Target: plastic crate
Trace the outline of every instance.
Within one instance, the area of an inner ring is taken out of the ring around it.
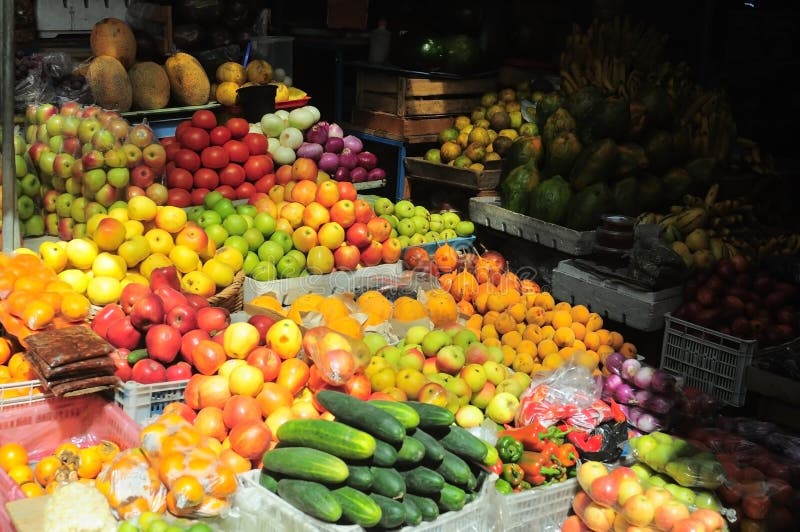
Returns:
[[[43,400],[48,396],[43,393],[41,387],[41,382],[38,380],[25,381],[0,384],[0,412],[4,409],[29,404]]]
[[[756,340],[745,340],[709,329],[674,317],[668,313],[665,317],[665,327],[660,368],[682,378],[685,384],[711,395],[726,404],[733,406],[741,406],[745,403],[746,391],[745,373],[752,360],[758,345]]]
[[[143,384],[131,381],[125,382],[122,386],[115,389],[115,401],[117,405],[140,425],[154,417],[161,414],[167,404],[178,401],[182,401],[188,380],[175,381],[151,384]]]
[[[232,513],[219,524],[225,531],[244,530],[269,530],[275,532],[363,532],[364,528],[353,525],[337,525],[323,522],[313,518],[290,505],[275,494],[260,486],[259,481],[260,470],[254,470],[239,475],[239,488],[233,497]],[[399,530],[418,532],[488,532],[501,529],[494,499],[497,495],[494,486],[494,476],[485,481],[478,497],[459,511],[443,513],[439,518],[431,522],[424,522],[415,527],[405,527]]]
[[[500,495],[502,514],[502,529],[506,532],[554,532],[559,530],[569,514],[573,499],[578,490],[578,484],[576,479],[570,479],[564,482],[536,488],[509,495]]]
[[[445,244],[449,245],[458,251],[464,250],[465,251],[470,251],[474,249],[474,243],[477,238],[473,235],[466,237],[457,237],[452,239],[448,239],[440,242],[429,242],[417,245],[414,245],[404,248],[404,252],[412,247],[419,247],[425,250],[430,254],[434,254],[437,248]]]

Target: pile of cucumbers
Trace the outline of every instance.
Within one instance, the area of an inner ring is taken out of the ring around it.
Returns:
[[[447,409],[424,403],[374,400],[364,401],[340,392],[324,390],[317,393],[318,402],[336,417],[336,421],[317,419],[296,419],[285,422],[277,431],[279,445],[264,454],[260,483],[306,514],[328,523],[353,524],[368,528],[392,529],[434,520],[442,513],[459,510],[476,497],[487,473],[481,466],[488,458],[490,445],[454,424],[453,414]]]

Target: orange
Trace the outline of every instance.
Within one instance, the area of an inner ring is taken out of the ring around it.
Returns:
[[[14,442],[10,442],[0,446],[0,466],[4,471],[8,472],[13,466],[26,465],[28,461],[28,454],[25,448],[21,444]]]
[[[543,359],[549,355],[558,352],[558,346],[553,340],[549,339],[545,339],[540,341],[537,347],[538,356]]]
[[[99,444],[95,445],[95,447],[101,459],[104,463],[110,461],[120,452],[120,448],[116,443],[106,440],[102,440]]]
[[[619,351],[626,358],[632,358],[636,356],[638,351],[635,345],[629,342],[625,342],[620,346]]]
[[[622,346],[624,342],[623,336],[615,331],[610,333],[610,344],[615,350],[619,350]]]
[[[475,314],[475,310],[472,304],[466,299],[461,299],[457,304],[457,308],[459,313],[464,316],[469,317],[473,316]]]
[[[11,373],[8,367],[4,365],[0,365],[0,384],[8,382],[12,379],[11,374]]]
[[[34,480],[34,475],[33,471],[29,465],[25,464],[11,466],[7,473],[9,477],[13,480],[19,485],[26,483]]]
[[[583,340],[585,336],[586,332],[585,326],[581,323],[577,321],[573,321],[570,326],[572,329],[576,339]]]
[[[586,350],[586,346],[583,341],[579,340],[580,339],[575,339],[572,344],[572,347],[577,350],[581,350],[584,351]]]
[[[23,312],[22,318],[26,326],[33,330],[38,330],[43,328],[50,324],[55,315],[55,310],[51,304],[42,300],[34,300],[29,303]]]
[[[576,352],[575,348],[574,348],[570,346],[566,346],[559,350],[558,354],[560,355],[563,360],[567,360]]]
[[[25,494],[26,497],[31,498],[41,496],[45,494],[45,490],[41,486],[34,482],[25,482],[20,487],[21,491]]]
[[[9,360],[12,354],[12,349],[11,344],[9,340],[5,338],[0,338],[0,364],[6,364]]]
[[[588,308],[584,305],[577,305],[571,308],[572,321],[577,322],[582,324],[586,324],[589,318],[590,313]]]
[[[491,310],[486,312],[484,316],[483,323],[486,325],[491,325],[495,324],[500,314],[498,311]]]
[[[413,321],[419,319],[425,318],[427,315],[425,308],[418,300],[405,296],[400,296],[394,303],[394,305],[392,317],[400,321]]]
[[[88,315],[91,307],[89,300],[83,295],[72,292],[67,292],[62,295],[61,302],[61,313],[64,318],[71,321],[83,321]]]
[[[94,479],[99,473],[102,467],[103,463],[102,457],[99,450],[95,447],[87,447],[89,448],[80,449],[78,455],[79,459],[79,463],[77,471],[79,478]]]
[[[40,485],[45,486],[52,482],[56,474],[62,465],[60,460],[54,456],[50,455],[43,458],[38,462],[34,468],[34,475],[37,481]]]
[[[610,346],[601,344],[595,350],[600,358],[600,360],[604,362],[607,356],[613,353],[614,349]],[[589,347],[588,345],[587,343],[587,347]]]
[[[317,187],[316,182],[305,179],[297,182],[291,190],[291,201],[298,202],[305,206],[308,205],[315,200]],[[295,164],[299,161],[303,159],[298,159]],[[308,159],[312,163],[313,165],[313,160]]]
[[[587,349],[596,350],[600,347],[600,337],[596,332],[592,331],[587,331],[582,339],[585,344]]]
[[[541,327],[540,328],[540,333],[542,338],[545,339],[552,339],[555,333],[555,329],[550,325],[546,325]]]
[[[555,310],[552,316],[551,325],[556,329],[564,327],[570,327],[572,322],[572,318],[570,312],[565,310]]]
[[[587,331],[597,331],[603,327],[603,320],[598,313],[590,313],[585,323]]]
[[[563,301],[561,302],[560,302],[555,305],[553,310],[558,311],[564,311],[571,312],[571,305],[567,302]]]
[[[237,484],[236,475],[233,470],[228,467],[220,466],[217,469],[215,478],[209,487],[209,495],[216,497],[226,497],[234,493],[237,488]]]
[[[79,456],[80,449],[77,445],[71,442],[67,441],[62,443],[57,447],[53,453],[53,455],[63,462],[66,462],[68,459]]]
[[[326,297],[320,304],[318,310],[323,316],[325,322],[329,322],[338,317],[345,317],[350,315],[350,310],[344,302],[343,300],[337,297]],[[416,300],[412,300],[418,303]]]
[[[47,283],[43,279],[38,276],[26,274],[17,278],[14,284],[14,291],[26,291],[38,293],[44,291]]]
[[[342,316],[326,322],[326,326],[333,330],[353,338],[360,339],[363,337],[363,332],[361,326],[357,320],[349,316]]]
[[[568,326],[557,327],[553,339],[556,344],[560,347],[565,347],[572,346],[575,341],[575,336],[573,330]]]
[[[487,309],[495,311],[500,312],[504,310],[508,307],[509,300],[505,293],[497,292],[493,292],[488,295],[487,302]]]
[[[199,480],[195,476],[189,475],[183,475],[175,479],[171,486],[170,492],[175,498],[176,506],[181,509],[190,508],[199,505],[205,494],[203,487]]]
[[[599,341],[601,345],[606,345],[611,346],[611,336],[609,331],[605,329],[599,329],[595,331],[598,335]]]
[[[547,370],[552,370],[556,369],[562,365],[563,361],[560,355],[556,352],[549,354],[542,359],[542,366]]]
[[[317,191],[316,181],[318,174],[318,168],[316,163],[313,159],[300,157],[300,158],[296,159],[292,165],[292,178],[296,181],[308,181],[313,185],[313,195],[310,197],[312,202],[316,196],[316,189]]]
[[[219,455],[220,463],[228,467],[238,474],[246,472],[251,469],[251,465],[250,461],[241,456],[231,449],[226,449],[221,451]]]

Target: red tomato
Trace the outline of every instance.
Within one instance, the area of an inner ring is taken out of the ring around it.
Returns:
[[[174,144],[178,142],[175,136],[173,135],[174,136],[169,136],[161,138],[159,141],[162,146],[166,149],[167,146]]]
[[[189,149],[181,148],[175,153],[174,160],[176,166],[187,170],[192,173],[199,169],[201,164],[201,158],[197,153]]]
[[[229,162],[229,158],[227,153],[222,146],[209,146],[202,151],[200,158],[204,167],[217,169],[224,168]]]
[[[192,203],[194,205],[203,205],[205,196],[211,191],[206,188],[194,188],[191,193]]]
[[[223,126],[217,126],[209,132],[211,146],[212,145],[222,146],[231,139],[231,131],[227,127]]]
[[[779,504],[788,506],[792,501],[794,494],[792,487],[788,482],[778,478],[772,478],[767,481],[767,492],[771,500],[772,500]]]
[[[244,142],[237,140],[230,140],[223,145],[223,147],[227,153],[231,162],[240,163],[245,163],[248,159],[250,155],[250,151],[248,147]]]
[[[346,393],[361,400],[366,400],[372,392],[370,381],[364,374],[355,374],[344,384]]]
[[[193,201],[192,194],[187,190],[183,188],[169,188],[167,194],[167,205],[184,208],[192,205]]]
[[[181,136],[181,135],[186,128],[192,127],[192,123],[191,120],[186,120],[182,122],[176,127],[175,133],[175,137],[178,142],[180,142]]]
[[[221,185],[216,188],[216,191],[220,192],[224,197],[232,201],[237,199],[236,196],[235,189],[229,185]]]
[[[245,135],[242,140],[248,147],[251,155],[261,155],[267,153],[268,142],[266,137],[262,134],[250,132]]]
[[[275,185],[275,174],[271,173],[266,174],[254,182],[256,191],[261,193],[268,194],[269,190]]]
[[[249,124],[246,119],[240,118],[230,118],[225,124],[227,128],[231,131],[232,138],[237,139],[244,137],[249,131]]]
[[[167,170],[167,174],[166,183],[169,188],[179,188],[187,190],[193,189],[194,179],[191,173],[187,169],[175,167]]]
[[[234,163],[228,163],[219,173],[220,184],[227,185],[236,188],[245,181],[245,172],[241,165]]]
[[[177,152],[181,149],[181,145],[177,141],[164,147],[166,156],[168,161],[173,161]]]
[[[237,199],[249,199],[252,195],[256,193],[255,187],[252,183],[244,182],[235,188],[236,195]]]
[[[168,381],[173,381],[186,380],[190,378],[192,374],[192,367],[187,362],[179,361],[166,368],[166,377]]]
[[[198,310],[196,314],[197,322],[199,328],[205,331],[212,336],[218,333],[227,327],[230,323],[230,314],[227,309],[220,307],[207,307]]]
[[[722,503],[728,506],[736,505],[741,499],[742,495],[739,483],[735,481],[728,481],[717,488],[716,493]]]
[[[210,141],[208,132],[203,129],[196,127],[189,127],[182,132],[181,139],[181,143],[183,147],[193,150],[197,152],[201,152],[205,148],[209,146]]]
[[[325,387],[327,383],[325,381],[323,377],[321,372],[316,364],[309,366],[309,375],[308,380],[306,385],[310,390],[315,391],[319,390]]]
[[[212,111],[208,110],[197,110],[192,116],[191,122],[193,126],[207,130],[212,130],[217,124],[217,120],[215,115]]]
[[[201,188],[205,188],[211,190],[215,189],[219,184],[219,176],[215,170],[208,168],[200,168],[194,173],[193,180],[194,187]]]
[[[265,175],[272,173],[274,167],[272,159],[267,155],[253,155],[245,162],[244,167],[247,179],[251,181],[255,181]]]

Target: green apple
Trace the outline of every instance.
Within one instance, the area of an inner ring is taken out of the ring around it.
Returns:
[[[253,219],[258,213],[258,209],[254,205],[246,204],[240,204],[235,207],[237,213],[241,215],[245,215],[249,216]]]
[[[462,220],[456,224],[455,231],[458,237],[464,237],[471,236],[474,232],[474,226],[473,222],[466,220]]]
[[[414,344],[419,345],[422,341],[425,336],[430,332],[429,328],[423,325],[416,325],[409,328],[406,333],[405,339],[406,345]]]
[[[370,350],[370,353],[374,355],[378,350],[387,345],[387,340],[383,335],[373,332],[366,332],[363,337],[362,340],[367,346]]]
[[[404,219],[400,219],[397,224],[396,230],[401,237],[405,237],[409,238],[414,235],[417,231],[416,226],[413,220],[409,218]]]
[[[374,211],[379,215],[391,215],[393,212],[395,207],[391,200],[384,197],[380,197],[375,200],[373,207]]]
[[[422,206],[415,206],[414,211],[414,216],[419,216],[423,217],[427,219],[428,218],[430,214],[428,209]]]
[[[396,229],[398,224],[399,220],[397,217],[392,214],[383,214],[379,217],[386,219],[389,223],[392,228],[392,229]]]
[[[253,251],[249,251],[244,259],[242,269],[245,275],[249,275],[255,267],[259,264],[260,260],[257,254]]]
[[[443,224],[446,229],[455,229],[456,225],[461,221],[459,216],[457,213],[450,211],[441,214]]]
[[[447,334],[444,330],[436,329],[431,331],[425,335],[420,343],[422,350],[426,357],[434,356],[444,346],[452,344],[452,340],[449,334]]]
[[[426,243],[437,242],[441,241],[441,237],[439,233],[434,231],[429,231],[423,235]]]
[[[410,243],[410,241],[409,236],[405,235],[400,235],[397,237],[400,243],[402,248],[408,247]]]
[[[276,280],[278,276],[276,267],[274,263],[266,261],[261,261],[252,270],[249,275],[252,278],[257,281],[271,281]]]
[[[218,191],[212,191],[205,195],[203,202],[206,208],[210,209],[217,203],[224,198],[223,194]]]
[[[275,230],[276,226],[276,219],[266,212],[258,212],[253,218],[254,227],[260,231],[265,238],[269,238]]]
[[[499,392],[490,401],[486,408],[486,415],[496,423],[503,424],[511,423],[514,419],[517,411],[520,405],[518,398],[510,393],[506,392]]]
[[[480,426],[484,419],[484,412],[479,408],[471,404],[469,405],[461,405],[455,414],[456,423],[463,428],[471,428]]]
[[[488,380],[484,366],[477,364],[467,364],[461,371],[460,376],[469,386],[472,392],[476,393],[480,391]]]
[[[187,219],[194,222],[199,224],[199,220],[205,211],[204,206],[192,206],[187,209]]]
[[[424,235],[419,233],[415,233],[414,235],[410,237],[409,242],[410,246],[417,246],[426,243],[426,241]]]
[[[226,198],[222,198],[213,205],[212,209],[218,213],[221,217],[224,221],[227,217],[236,213],[235,208],[231,200]]]
[[[231,247],[238,250],[241,254],[244,257],[250,249],[247,241],[242,236],[238,235],[231,235],[224,240],[224,246]]]
[[[472,330],[467,328],[463,328],[457,332],[453,338],[453,343],[466,351],[470,344],[474,342],[478,342],[479,340],[478,336]]]
[[[443,220],[441,214],[436,213],[429,215],[429,227],[430,231],[434,231],[439,232],[445,228]]]
[[[34,214],[23,223],[23,236],[32,237],[44,235],[45,231],[45,224],[44,219],[41,214]]]
[[[293,248],[293,243],[291,235],[286,232],[281,230],[277,230],[270,236],[270,240],[279,243],[283,247],[284,253],[288,252]]]
[[[442,240],[450,240],[455,238],[459,235],[457,235],[454,229],[446,228],[440,232],[440,236]]]
[[[214,242],[217,247],[221,247],[225,241],[229,236],[227,231],[220,223],[216,223],[203,227],[208,237]]]
[[[303,269],[302,265],[292,256],[284,255],[278,262],[276,266],[278,277],[283,279],[288,278],[292,278],[300,276],[301,272]]]
[[[296,262],[301,265],[301,270],[306,268],[306,255],[297,249],[293,249],[286,253],[286,257],[287,256],[293,257]]]
[[[429,223],[426,217],[418,215],[414,215],[411,219],[415,226],[416,232],[423,235],[429,231]]]
[[[222,223],[222,217],[219,213],[214,210],[204,210],[199,216],[196,221],[201,227],[205,229],[210,226],[214,225],[218,225]]]
[[[395,368],[399,368],[399,361],[403,354],[403,351],[395,346],[386,345],[380,348],[376,351],[374,356],[380,357],[384,358],[391,367]]]
[[[415,208],[412,202],[407,200],[401,200],[394,205],[394,209],[393,213],[400,219],[405,219],[414,216],[414,210]]]
[[[233,213],[223,218],[223,227],[232,235],[243,235],[248,228],[247,220],[241,215]]]
[[[260,245],[257,253],[260,260],[269,262],[276,264],[285,253],[283,245],[275,241],[269,240]]]
[[[249,246],[249,251],[256,251],[264,241],[264,236],[261,231],[254,227],[251,227],[246,230],[242,236],[247,242]]]

